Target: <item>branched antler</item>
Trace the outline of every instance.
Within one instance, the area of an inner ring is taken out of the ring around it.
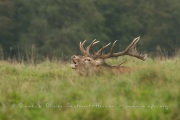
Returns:
[[[86,51],[83,46],[86,41],[86,40],[81,43],[80,41],[80,49],[83,54],[87,56],[88,55],[90,55],[90,49],[92,53],[92,56],[95,58],[100,58],[105,59],[113,57],[124,56],[122,55],[127,55],[138,58],[138,59],[145,60],[147,55],[148,54],[134,54],[131,52],[132,50],[136,45],[140,38],[140,36],[136,38],[129,44],[129,45],[125,50],[120,52],[114,53],[114,48],[117,41],[117,40],[114,42],[111,48],[109,53],[107,54],[103,54],[103,50],[108,47],[111,43],[108,44],[102,47],[102,48],[97,51],[99,52],[94,52],[92,49],[93,46],[99,42],[100,41],[96,41],[96,39],[92,41],[92,42],[88,47],[87,45]]]
[[[83,44],[87,41],[85,39],[81,44],[81,41],[79,47],[80,45],[80,50],[84,55],[89,56],[90,54],[90,48],[92,51],[92,46],[98,43],[98,42],[100,42],[95,40],[97,39],[93,40],[91,44],[88,46],[87,45],[86,51],[83,46],[85,45]]]

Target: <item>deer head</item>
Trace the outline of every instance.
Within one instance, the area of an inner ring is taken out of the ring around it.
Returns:
[[[110,70],[116,69],[120,69],[120,71],[124,71],[122,70],[127,68],[122,66],[121,65],[125,62],[118,64],[120,65],[113,66],[106,63],[105,60],[106,59],[113,57],[124,56],[122,55],[127,55],[138,58],[139,59],[144,61],[146,58],[147,54],[134,54],[132,53],[132,49],[134,48],[138,41],[139,41],[140,37],[138,37],[134,39],[124,51],[114,53],[114,48],[117,41],[117,40],[114,42],[111,48],[109,53],[107,54],[103,54],[103,50],[108,47],[111,43],[108,44],[104,46],[96,52],[92,49],[93,46],[99,42],[99,41],[94,40],[91,44],[84,49],[84,44],[86,41],[86,40],[81,43],[81,41],[79,47],[80,47],[80,51],[81,51],[83,55],[73,55],[71,58],[71,67],[79,72],[79,74],[84,75],[88,75],[94,73],[96,73],[100,71],[105,68],[106,69],[112,69]]]

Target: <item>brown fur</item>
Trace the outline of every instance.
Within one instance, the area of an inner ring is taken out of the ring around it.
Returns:
[[[135,46],[139,40],[140,39],[140,35],[139,37],[135,38],[128,46],[125,50],[120,52],[114,53],[113,52],[113,51],[115,44],[117,41],[114,42],[111,48],[109,53],[107,54],[103,54],[103,50],[110,45],[110,43],[104,46],[96,52],[93,51],[92,47],[100,41],[93,40],[91,44],[90,44],[85,50],[83,46],[86,41],[86,40],[81,43],[80,41],[80,49],[82,53],[85,56],[79,56],[73,55],[71,58],[71,63],[72,61],[71,67],[76,70],[77,70],[80,75],[90,75],[96,73],[98,74],[104,71],[106,71],[111,72],[115,74],[119,74],[126,73],[132,71],[132,68],[127,67],[123,66],[120,65],[124,63],[124,62],[119,65],[115,66],[108,65],[105,61],[105,59],[113,57],[124,56],[122,55],[127,55],[138,58],[138,59],[145,60],[147,55],[148,54],[136,54],[132,53],[132,50]]]
[[[121,64],[117,66],[113,66],[109,65],[102,59],[92,59],[94,58],[87,56],[89,57],[81,56],[73,56],[71,57],[72,61],[71,59],[72,62],[71,67],[76,70],[79,74],[83,76],[95,74],[100,74],[104,72],[110,72],[114,74],[122,74],[131,72],[133,69],[129,67],[123,66],[121,66]]]
[[[113,73],[116,74],[122,74],[132,72],[134,70],[132,68],[124,66],[122,66],[118,67],[112,68]]]

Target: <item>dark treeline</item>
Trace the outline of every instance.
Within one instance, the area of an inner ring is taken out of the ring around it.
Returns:
[[[141,36],[141,40],[138,45],[138,49],[141,51],[152,52],[160,48],[162,50],[166,51],[167,55],[173,55],[180,47],[180,0],[118,0],[114,1],[110,0],[0,0],[0,57],[9,58],[15,57],[19,59],[35,56],[45,56],[54,57],[52,56],[60,57],[67,56],[72,54],[79,53],[79,48],[78,46],[79,42],[86,39],[90,41],[95,39],[100,40],[100,42],[95,49],[111,41],[119,40],[116,49],[121,50],[131,42],[136,37]]]

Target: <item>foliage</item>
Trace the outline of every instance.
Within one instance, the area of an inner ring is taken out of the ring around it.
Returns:
[[[134,38],[138,36],[142,36],[142,40],[139,45],[141,51],[154,52],[158,46],[166,51],[168,55],[173,55],[176,50],[180,47],[179,35],[180,17],[180,4],[178,0],[153,0],[149,1],[139,0],[134,1],[132,0],[118,0],[114,1],[106,0],[65,0],[30,0],[17,0],[13,1],[9,0],[0,0],[0,42],[1,53],[3,52],[3,57],[8,58],[16,57],[16,59],[28,59],[32,50],[36,51],[36,56],[51,57],[63,57],[62,53],[68,55],[75,53],[79,53],[78,46],[79,42],[85,39],[92,40],[96,38],[101,41],[100,45],[107,43],[110,41],[119,40],[119,45],[116,49],[118,50],[124,48]]]
[[[0,119],[6,120],[11,119],[17,120],[22,119],[61,119],[68,120],[75,119],[75,120],[84,119],[90,120],[99,119],[107,120],[114,119],[126,119],[130,120],[139,119],[145,119],[149,120],[154,119],[179,120],[180,117],[179,112],[180,104],[179,84],[180,77],[179,73],[180,69],[180,61],[178,57],[173,59],[159,60],[158,59],[154,60],[149,59],[143,63],[135,59],[127,60],[129,61],[127,65],[136,68],[136,71],[130,73],[119,75],[115,75],[108,73],[97,76],[85,77],[81,77],[73,70],[71,70],[70,65],[62,63],[46,61],[36,65],[36,66],[23,63],[9,63],[1,61],[0,64]],[[115,64],[120,61],[120,59],[115,59],[108,62]]]

